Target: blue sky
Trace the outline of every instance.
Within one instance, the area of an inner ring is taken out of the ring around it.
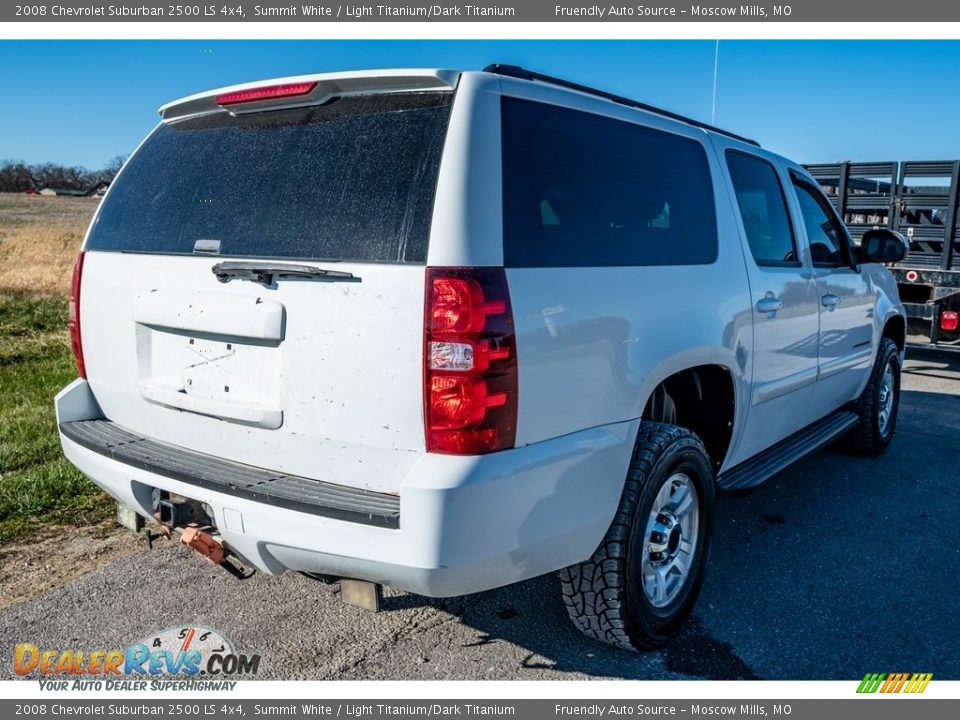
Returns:
[[[49,161],[98,168],[115,155],[128,154],[157,121],[156,108],[169,99],[227,84],[303,73],[374,67],[445,67],[476,69],[495,61],[521,65],[612,91],[710,122],[714,41],[56,41],[0,41],[0,84],[5,112],[0,113],[0,160]],[[960,41],[721,41],[716,124],[759,140],[763,145],[799,161],[940,159],[960,157],[960,95],[954,91],[960,71]]]

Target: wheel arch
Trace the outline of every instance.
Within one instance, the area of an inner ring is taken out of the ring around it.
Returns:
[[[889,315],[885,321],[881,334],[881,337],[891,338],[897,346],[902,355],[906,346],[906,320],[904,316],[898,313],[894,313]]]
[[[676,368],[649,383],[649,390],[643,400],[641,419],[678,425],[696,434],[705,445],[715,472],[719,472],[734,445],[736,431],[742,426],[737,416],[742,404],[737,401],[743,394],[738,374],[725,362],[712,362]]]

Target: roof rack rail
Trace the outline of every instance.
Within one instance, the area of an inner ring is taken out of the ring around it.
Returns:
[[[756,141],[697,120],[653,106],[621,96],[594,88],[533,71],[519,66],[495,63],[485,67],[482,71],[504,76],[532,81],[537,81],[566,88],[609,100],[616,103],[653,113],[661,116],[680,121],[693,126],[729,137],[758,147],[761,145]]]

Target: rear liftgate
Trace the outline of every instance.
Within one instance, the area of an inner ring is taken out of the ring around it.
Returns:
[[[383,479],[385,473],[345,473],[332,482],[317,480],[301,458],[313,445],[326,447],[348,467],[368,451],[386,467],[392,451],[421,449],[421,347],[423,266],[440,161],[458,72],[389,71],[377,76],[334,75],[239,87],[184,99],[160,109],[164,121],[131,159],[105,201],[88,241],[84,311],[114,328],[133,319],[136,344],[98,355],[90,379],[115,425],[106,419],[61,426],[70,438],[116,460],[199,487],[345,521],[398,528],[399,488]],[[155,490],[151,511],[166,536],[178,532],[183,543],[240,578],[251,574],[218,532],[212,509],[199,501]],[[345,601],[372,610],[379,609],[380,587],[371,583],[343,579],[340,593]],[[291,459],[284,470],[257,469],[255,452],[223,460],[249,439]],[[220,419],[216,441],[206,447],[172,421],[178,414],[195,428],[203,426],[194,415]],[[74,343],[81,361],[79,284],[82,255],[75,274]],[[278,196],[274,188],[295,183],[328,190]],[[90,324],[82,342],[106,347],[112,340]],[[322,397],[330,408],[324,413],[304,411],[302,397]],[[119,509],[117,517],[134,530],[143,528],[131,510]],[[381,359],[387,352],[399,357],[390,377],[383,373]],[[362,184],[362,198],[328,189]],[[390,404],[381,402],[388,385],[392,394],[405,393]],[[382,157],[392,158],[389,177],[382,171]],[[460,384],[482,389],[480,376]],[[374,412],[383,420],[374,426],[364,420]],[[492,442],[489,427],[474,440]],[[276,158],[298,156],[295,168]],[[122,382],[136,372],[138,388]],[[142,198],[163,196],[163,207]],[[347,142],[359,135],[369,139],[361,144]],[[150,272],[140,259],[150,255]]]

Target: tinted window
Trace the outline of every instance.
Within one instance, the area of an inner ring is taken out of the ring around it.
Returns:
[[[846,260],[844,236],[845,232],[839,222],[830,210],[828,202],[818,191],[804,183],[795,180],[794,184],[811,252],[812,261],[814,265],[835,267],[847,264]]]
[[[89,249],[191,254],[198,239],[221,240],[221,255],[399,262],[424,262],[441,152],[449,113],[451,94],[421,93],[340,98],[320,107],[237,115],[221,112],[160,126],[130,161],[106,199],[89,241]]]
[[[774,168],[770,163],[757,157],[734,151],[727,151],[726,158],[744,229],[751,252],[758,265],[795,267],[800,265],[796,251],[793,233],[781,184]]]
[[[612,119],[534,102],[503,98],[503,165],[504,253],[506,265],[518,267],[559,266],[604,266],[698,264],[714,262],[717,254],[716,216],[710,173],[704,148],[695,140]]]

